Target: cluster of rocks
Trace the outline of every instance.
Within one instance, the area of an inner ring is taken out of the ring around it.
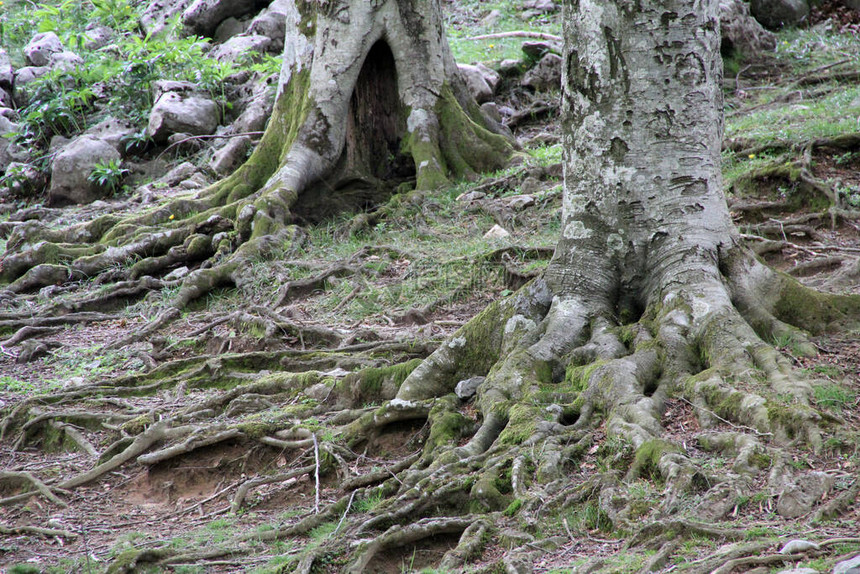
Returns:
[[[71,72],[84,62],[81,57],[66,48],[56,34],[49,32],[35,35],[22,51],[26,66],[15,69],[8,53],[0,47],[0,176],[5,176],[5,186],[17,197],[35,196],[47,190],[47,204],[90,203],[106,194],[106,189],[90,178],[95,166],[130,161],[145,141],[187,152],[202,149],[201,136],[213,136],[206,145],[213,150],[208,167],[217,176],[229,174],[246,156],[255,136],[263,131],[272,109],[273,95],[266,77],[242,70],[226,80],[224,95],[228,102],[218,101],[193,83],[162,80],[151,85],[153,105],[143,134],[128,123],[109,117],[71,139],[54,135],[49,144],[50,167],[47,174],[34,167],[30,152],[2,135],[21,132],[22,128],[18,111],[28,105],[33,95],[27,87],[53,70]],[[214,46],[201,39],[207,57],[223,62],[257,61],[266,54],[279,54],[283,49],[287,0],[260,3],[255,0],[232,1],[224,0],[169,0],[149,3],[141,22],[144,32],[151,34],[164,32],[169,20],[179,14],[184,25],[184,33],[209,36],[216,39]],[[87,30],[84,47],[91,50],[110,46],[117,36],[113,30],[99,25]]]

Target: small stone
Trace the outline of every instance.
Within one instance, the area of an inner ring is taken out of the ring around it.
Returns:
[[[557,51],[556,47],[551,43],[544,41],[527,41],[522,44],[521,48],[526,57],[531,60],[536,61],[543,57],[546,54],[550,52]]]
[[[480,376],[462,380],[456,384],[455,393],[461,400],[467,400],[475,395],[479,386],[485,381],[486,377]]]
[[[522,210],[536,204],[535,198],[530,195],[524,194],[522,195],[516,195],[505,198],[504,200],[508,207],[516,211]]]
[[[182,266],[172,271],[164,276],[163,279],[167,281],[172,281],[181,279],[188,275],[190,271],[187,266]]]
[[[496,223],[489,231],[484,234],[484,238],[489,239],[501,239],[509,237],[510,233],[502,227]]]
[[[792,540],[784,545],[779,551],[780,554],[791,554],[805,552],[809,550],[815,550],[819,549],[819,545],[813,542],[804,540]]]
[[[471,192],[460,194],[456,199],[457,201],[466,202],[471,202],[476,201],[482,199],[486,197],[486,193],[475,191]]]
[[[860,553],[858,555],[850,559],[839,562],[834,567],[833,574],[860,574]]]

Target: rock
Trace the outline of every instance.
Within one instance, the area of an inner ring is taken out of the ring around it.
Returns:
[[[151,88],[153,101],[157,101],[164,94],[171,92],[182,94],[193,94],[197,91],[197,86],[190,82],[170,80],[157,80],[152,83]]]
[[[513,59],[504,59],[499,65],[499,73],[506,77],[511,77],[520,75],[527,69],[527,65],[523,60]]]
[[[262,101],[254,101],[247,105],[242,113],[232,124],[232,131],[236,133],[263,132],[267,122],[272,113],[273,103],[269,100],[265,99]]]
[[[46,66],[35,67],[37,66],[28,66],[19,69],[15,72],[14,83],[15,96],[17,97],[19,92],[28,84],[45,75],[51,70]]]
[[[796,26],[808,18],[810,10],[807,0],[750,0],[750,11],[753,17],[766,28],[773,29],[779,29],[783,27],[792,27]]]
[[[136,132],[135,127],[127,121],[108,117],[84,132],[84,134],[104,141],[113,147],[122,155],[126,155],[126,144],[125,140]]]
[[[57,35],[53,32],[44,32],[33,37],[23,50],[26,62],[32,66],[38,67],[47,66],[51,59],[52,54],[58,53],[64,51],[63,45]]]
[[[536,204],[535,198],[531,195],[523,194],[508,197],[503,199],[508,207],[516,211],[524,209],[532,206]]]
[[[560,7],[551,0],[525,0],[523,3],[523,9],[534,10],[541,13],[549,13],[557,11]]]
[[[778,500],[776,509],[778,514],[786,518],[796,518],[809,512],[814,506],[832,487],[835,481],[833,477],[823,472],[809,472],[790,479],[780,495]]]
[[[780,554],[790,554],[808,551],[809,550],[816,550],[820,548],[819,545],[813,542],[804,540],[792,540],[784,545],[779,551]]]
[[[97,50],[109,44],[114,37],[115,33],[112,29],[105,26],[95,25],[94,26],[88,27],[84,34],[85,38],[84,43],[84,47],[89,50]]]
[[[251,148],[251,139],[245,136],[230,138],[229,142],[214,153],[212,159],[209,164],[210,168],[219,176],[226,176],[233,172],[247,157],[247,153]]]
[[[56,69],[68,73],[74,71],[79,66],[83,64],[82,58],[76,54],[70,51],[64,51],[52,54],[49,61],[49,65],[52,69]]]
[[[276,2],[253,19],[248,27],[248,33],[251,34],[264,36],[270,40],[269,51],[279,53],[283,50],[286,31],[286,15],[285,8],[279,7],[279,3]]]
[[[860,574],[860,553],[858,555],[838,563],[833,568],[833,574]]]
[[[834,567],[832,574],[860,574],[860,554],[850,559],[839,562]]]
[[[152,36],[158,34],[167,28],[171,21],[176,15],[180,14],[191,4],[192,0],[157,0],[148,3],[146,8],[140,18],[140,24],[145,34]]]
[[[455,393],[461,400],[466,400],[475,395],[479,386],[485,381],[486,377],[479,376],[459,381],[455,388]]]
[[[245,33],[248,26],[248,22],[242,22],[235,18],[231,17],[223,21],[216,30],[213,37],[216,43],[223,43],[235,36]]]
[[[734,509],[737,504],[738,497],[742,494],[737,487],[729,482],[724,482],[711,487],[694,509],[694,514],[697,518],[707,522],[715,522],[723,518]]]
[[[502,227],[496,223],[489,231],[484,234],[484,238],[489,239],[500,239],[509,237],[510,233]]]
[[[482,103],[491,99],[493,95],[493,91],[484,78],[483,74],[476,66],[465,64],[458,64],[458,68],[461,76],[466,84],[469,91],[473,97],[478,103]]]
[[[183,266],[178,268],[177,268],[165,275],[163,278],[166,281],[172,281],[181,279],[188,275],[191,272],[187,266]]]
[[[268,37],[260,35],[239,35],[233,37],[213,50],[210,56],[215,59],[222,62],[236,62],[241,61],[246,58],[255,62],[260,60],[262,56],[269,48],[271,41]]]
[[[183,11],[182,18],[183,24],[194,33],[203,36],[211,37],[220,23],[230,17],[240,18],[249,14],[255,9],[255,0],[195,0]]]
[[[794,568],[780,571],[775,574],[818,574],[818,570],[811,568],[799,567],[801,568]]]
[[[208,135],[214,133],[220,121],[220,107],[215,101],[208,97],[200,95],[186,95],[175,92],[166,92],[158,98],[150,113],[147,133],[157,144],[169,139],[171,135],[182,133],[193,135]]]
[[[176,186],[181,182],[191,177],[199,171],[195,165],[189,162],[183,162],[172,169],[157,181],[167,184],[169,186]]]
[[[542,57],[548,53],[560,51],[558,46],[546,41],[527,41],[523,43],[521,48],[526,58],[532,61],[539,61]]]
[[[15,159],[14,149],[14,145],[10,139],[2,136],[7,134],[16,132],[21,128],[16,124],[4,116],[0,115],[0,173],[3,173]]]
[[[486,102],[481,105],[481,108],[484,114],[495,122],[500,124],[503,120],[502,116],[499,110],[499,106],[494,102]]]
[[[521,85],[532,88],[537,91],[544,91],[554,89],[560,89],[561,83],[562,65],[563,61],[561,57],[553,53],[546,53],[540,60],[537,65],[528,71],[521,81]]]
[[[736,51],[742,54],[754,55],[764,51],[770,51],[776,48],[776,37],[762,27],[762,25],[751,16],[748,5],[742,0],[720,0],[721,50],[724,54]]]
[[[499,73],[484,64],[479,62],[476,66],[480,73],[482,74],[483,78],[492,91],[495,92],[498,86],[501,81],[501,77]]]
[[[0,88],[0,109],[10,109],[14,105],[14,101],[11,94],[5,88]]]
[[[14,70],[7,52],[2,48],[0,48],[0,89],[11,90],[13,85],[14,75]]]
[[[486,193],[481,192],[477,191],[471,191],[473,192],[464,193],[460,195],[455,199],[458,201],[467,202],[471,202],[476,201],[482,199],[486,197]]]
[[[199,151],[203,148],[203,143],[198,139],[193,138],[192,134],[181,132],[169,136],[166,142],[171,149],[180,154],[190,155]]]
[[[121,158],[119,152],[112,146],[104,141],[85,135],[75,139],[60,152],[54,159],[51,167],[52,171],[50,188],[48,194],[48,204],[53,205],[75,203],[81,204],[90,203],[104,196],[104,190],[96,183],[89,181],[89,177],[96,165],[100,163],[106,163],[112,160],[119,162]]]

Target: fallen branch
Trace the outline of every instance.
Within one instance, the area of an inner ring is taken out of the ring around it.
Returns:
[[[563,38],[556,35],[546,33],[527,31],[512,31],[508,32],[505,32],[481,35],[465,38],[467,40],[474,41],[494,39],[515,38],[526,38],[543,40],[561,43],[563,42]]]

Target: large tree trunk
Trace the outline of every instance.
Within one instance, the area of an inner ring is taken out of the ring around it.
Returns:
[[[300,0],[289,4],[283,64],[274,111],[260,145],[242,168],[192,199],[174,202],[140,216],[123,219],[109,217],[55,231],[35,224],[20,227],[10,238],[0,272],[0,279],[14,293],[98,275],[133,258],[143,259],[117,280],[159,275],[183,262],[193,265],[209,261],[186,279],[174,302],[177,309],[219,285],[241,282],[241,270],[249,260],[291,241],[297,230],[290,225],[297,220],[319,220],[341,209],[366,210],[382,204],[396,191],[431,190],[448,183],[450,177],[466,177],[507,164],[514,142],[478,108],[459,75],[444,33],[438,0],[339,0],[320,2]],[[236,231],[234,240],[225,235],[223,231]]]

